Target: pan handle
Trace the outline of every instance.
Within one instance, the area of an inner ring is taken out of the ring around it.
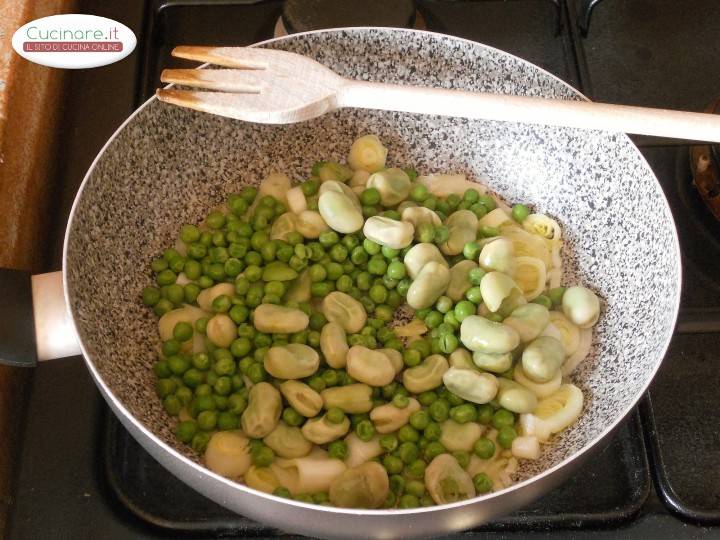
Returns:
[[[78,339],[65,301],[62,282],[62,271],[33,275],[19,270],[0,269],[0,287],[3,297],[0,303],[0,364],[24,367],[33,367],[39,361],[78,355],[81,353]]]

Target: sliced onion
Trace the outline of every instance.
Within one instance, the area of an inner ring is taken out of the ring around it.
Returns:
[[[558,330],[560,335],[560,340],[565,348],[566,357],[572,356],[578,349],[580,342],[580,329],[561,313],[557,311],[550,311],[550,320]]]
[[[539,296],[545,290],[546,278],[546,266],[541,260],[533,257],[520,256],[516,258],[515,281],[522,291],[525,298],[529,301]]]
[[[572,373],[581,362],[586,358],[590,351],[592,343],[592,329],[580,329],[580,338],[578,347],[574,353],[567,358],[562,368],[562,373],[566,376]]]

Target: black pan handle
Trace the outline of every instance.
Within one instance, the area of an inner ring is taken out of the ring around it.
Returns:
[[[0,363],[11,366],[30,367],[34,366],[37,361],[33,312],[31,274],[23,271],[4,269],[0,269],[0,344]]]
[[[32,275],[30,273],[16,270],[0,269],[0,364],[25,367],[35,366],[38,361],[71,356],[80,354],[79,342],[65,302],[61,272]]]

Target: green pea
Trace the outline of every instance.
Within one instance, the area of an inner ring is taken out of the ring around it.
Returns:
[[[482,494],[490,492],[492,489],[492,481],[486,473],[482,472],[477,474],[473,477],[473,482],[475,489],[478,494]]]
[[[466,451],[460,450],[452,452],[453,457],[457,460],[459,465],[464,469],[466,469],[470,462],[470,454]]]
[[[274,461],[275,455],[273,450],[269,447],[263,444],[259,444],[251,450],[251,458],[254,465],[258,467],[266,467],[270,465]]]
[[[410,198],[414,201],[420,203],[424,201],[428,196],[429,192],[426,186],[419,184],[413,187],[410,193]]]
[[[415,231],[416,237],[420,243],[428,243],[432,242],[434,238],[435,230],[432,224],[427,222],[419,223]]]
[[[382,276],[387,270],[387,262],[383,259],[371,259],[368,263],[368,267],[367,269],[370,274],[375,275]]]
[[[405,464],[409,464],[418,459],[419,455],[419,448],[415,443],[411,442],[402,442],[399,446],[397,452],[398,456]]]
[[[449,406],[448,402],[442,399],[439,399],[431,404],[428,408],[428,412],[434,421],[438,422],[442,422],[448,419],[450,406]]]
[[[468,277],[471,284],[475,286],[479,286],[482,279],[486,273],[482,268],[474,268],[469,272]]]
[[[406,268],[403,262],[397,261],[393,261],[388,265],[387,272],[388,277],[394,280],[401,280],[406,277]]]
[[[326,231],[321,233],[318,239],[319,243],[325,247],[330,247],[336,244],[340,241],[338,234],[334,231]]]
[[[169,267],[169,262],[163,258],[159,258],[152,261],[151,265],[151,269],[156,273],[159,273]]]
[[[463,256],[467,259],[471,260],[475,260],[479,257],[481,249],[482,249],[480,245],[476,242],[467,242],[463,248]]]
[[[388,290],[382,285],[373,285],[370,289],[368,293],[370,298],[374,302],[381,304],[387,300]]]
[[[541,305],[549,310],[550,309],[551,309],[553,304],[551,299],[546,295],[540,295],[531,301],[533,303]]]
[[[477,421],[482,424],[487,425],[491,423],[494,415],[494,410],[492,406],[488,404],[477,405]]]
[[[459,345],[459,340],[454,334],[450,333],[442,334],[438,339],[438,347],[442,353],[449,354],[456,350]]]
[[[454,310],[454,314],[457,320],[461,322],[467,317],[476,314],[477,308],[475,304],[468,300],[464,300],[456,303]]]
[[[144,304],[148,306],[154,306],[160,301],[161,297],[159,289],[155,287],[149,286],[144,288],[142,292],[142,299]]]
[[[175,305],[180,305],[184,300],[184,288],[176,283],[165,287],[165,295],[167,299],[171,301]]]
[[[199,428],[203,430],[208,431],[214,429],[217,423],[218,416],[216,411],[210,410],[206,410],[199,413],[197,419],[197,423]]]
[[[374,436],[375,432],[374,426],[370,420],[361,420],[355,427],[355,432],[358,437],[363,441],[367,442]]]
[[[381,198],[379,190],[373,187],[364,190],[360,195],[360,201],[362,205],[373,206],[379,204]]]
[[[169,357],[176,354],[180,351],[181,345],[180,341],[174,338],[170,339],[162,344],[162,352],[165,357]]]
[[[424,451],[424,456],[427,461],[431,461],[439,455],[446,453],[445,447],[438,441],[431,441],[426,447]]]
[[[399,458],[393,455],[386,455],[383,459],[382,464],[388,473],[389,474],[397,474],[401,473],[404,467],[403,461]]]
[[[174,355],[167,358],[169,368],[172,374],[180,376],[184,374],[190,366],[191,362],[190,358],[183,355]]]
[[[342,440],[337,440],[330,443],[328,447],[328,453],[330,458],[338,459],[343,460],[347,458],[349,452],[347,443]]]
[[[529,216],[531,212],[529,208],[525,204],[514,204],[511,211],[511,215],[513,219],[519,223],[521,223]]]
[[[228,396],[232,390],[232,379],[228,376],[220,376],[216,382],[213,386],[214,391],[217,395]]]
[[[343,273],[343,266],[336,262],[330,262],[323,266],[326,271],[327,279],[333,281],[337,280]]]
[[[430,345],[427,340],[423,339],[419,339],[414,341],[409,345],[409,349],[419,351],[423,359],[431,353]]]
[[[417,442],[420,436],[418,432],[415,428],[410,425],[402,426],[398,432],[398,438],[401,443],[412,442]]]
[[[309,197],[317,194],[319,188],[320,182],[314,179],[310,179],[300,184],[301,189],[303,192],[303,194]]]
[[[444,226],[440,226],[435,228],[433,242],[439,245],[446,242],[449,238],[449,231],[448,227]]]
[[[505,449],[509,449],[512,445],[513,440],[517,437],[517,433],[515,429],[511,426],[505,426],[499,429],[497,437],[498,444]]]
[[[566,288],[564,287],[558,287],[549,290],[547,294],[551,301],[553,305],[557,306],[562,305],[562,301]]]
[[[262,382],[266,380],[266,373],[262,364],[256,363],[249,367],[247,375],[250,380],[255,384]]]
[[[495,428],[499,430],[505,427],[512,427],[515,423],[515,415],[511,412],[505,409],[499,409],[493,413],[492,424]]]
[[[502,315],[498,313],[489,313],[486,318],[491,321],[494,322],[502,322],[504,319]]]
[[[492,227],[484,225],[480,227],[480,233],[483,237],[487,238],[499,236],[499,229],[495,227]]]
[[[322,377],[318,375],[313,375],[306,383],[314,390],[319,393],[326,388],[326,384],[322,378]]]
[[[397,449],[399,443],[397,435],[390,433],[392,434],[388,434],[382,435],[379,439],[379,443],[382,449],[387,452],[391,452]]]
[[[394,315],[394,311],[389,305],[383,304],[379,304],[376,308],[374,312],[375,317],[386,322],[392,321]],[[388,345],[389,348],[395,348],[391,345]],[[402,350],[402,344],[400,344],[401,346],[400,350]]]
[[[477,305],[479,305],[483,300],[480,287],[479,286],[475,286],[468,289],[465,294],[466,298],[471,302]]]
[[[390,492],[397,494],[403,494],[405,486],[406,483],[404,477],[398,474],[392,474],[389,478],[389,482]]]
[[[332,408],[328,409],[325,416],[328,421],[334,424],[338,424],[342,423],[345,419],[345,414],[343,410],[339,408],[335,407],[330,407]]]
[[[405,472],[409,477],[419,479],[424,477],[427,464],[422,459],[417,459],[405,467]],[[418,480],[410,480],[405,487],[405,492],[420,496],[425,492],[425,488],[423,482],[419,482]]]
[[[482,437],[476,441],[473,448],[475,455],[482,459],[489,459],[493,457],[495,453],[495,445],[492,440],[491,440],[486,437]]]
[[[297,427],[304,423],[304,417],[293,408],[291,407],[287,407],[283,410],[282,417],[283,421],[288,425]]]
[[[188,420],[179,423],[176,428],[175,433],[176,437],[183,443],[189,443],[193,438],[197,432],[197,423],[193,420]]]
[[[192,364],[194,368],[203,371],[205,371],[210,368],[210,358],[207,354],[203,353],[194,353],[192,359]]]
[[[239,415],[243,413],[247,406],[247,398],[239,393],[234,393],[228,397],[228,411],[234,414]]]
[[[193,367],[189,369],[183,374],[182,379],[184,384],[190,388],[195,388],[204,382],[206,378],[206,374],[203,372]]]
[[[173,329],[173,337],[177,340],[181,342],[187,341],[192,338],[193,333],[193,329],[192,325],[186,322],[182,321],[177,323]]]
[[[466,403],[452,408],[450,411],[450,418],[456,422],[462,424],[473,421],[477,420],[477,413],[475,408],[471,403]]]

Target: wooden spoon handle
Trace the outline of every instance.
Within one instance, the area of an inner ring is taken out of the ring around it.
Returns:
[[[486,93],[347,80],[338,92],[337,103],[338,107],[353,107],[491,120],[518,122],[610,131],[703,141],[720,142],[720,115],[599,103],[592,102],[494,94]]]

